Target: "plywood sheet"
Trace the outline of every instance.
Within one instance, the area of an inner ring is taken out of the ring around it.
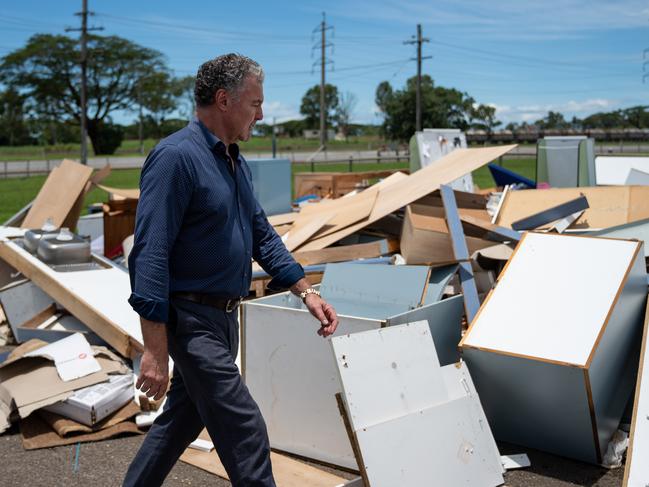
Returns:
[[[332,247],[325,249],[310,251],[298,251],[293,253],[293,256],[297,262],[304,266],[326,263],[342,262],[368,258],[373,258],[399,251],[399,239],[382,239],[374,242]]]
[[[89,180],[93,170],[92,168],[69,160],[63,160],[63,162],[51,172],[35,199],[33,204],[22,223],[20,228],[30,228],[34,229],[41,228],[47,220],[51,219],[54,225],[58,227],[62,225],[68,215],[73,210],[77,200],[84,190]]]
[[[313,466],[276,452],[271,452],[271,461],[275,480],[277,487],[336,487],[347,482],[344,478],[332,474]],[[205,452],[188,447],[179,459],[184,462],[197,467],[225,479],[229,479],[226,471],[215,451]],[[206,432],[203,432],[200,437],[210,440]]]
[[[136,188],[131,189],[117,188],[107,186],[98,184],[96,186],[112,195],[118,197],[115,199],[139,199],[140,195],[140,190]]]
[[[595,158],[596,182],[597,185],[627,185],[627,180],[632,169],[644,172],[649,174],[649,157],[640,157],[628,156],[624,157],[612,156],[599,156]]]
[[[297,220],[285,235],[285,244],[288,251],[293,251],[311,237],[319,230],[323,228],[335,215],[335,213],[321,213],[303,220],[298,224]]]
[[[465,347],[480,348],[581,366],[585,366],[612,307],[641,246],[639,242],[561,235],[526,233],[499,279],[498,284],[484,303],[461,343]]]
[[[495,224],[510,227],[512,223],[523,218],[574,199],[583,194],[588,199],[589,207],[583,214],[571,227],[577,229],[600,229],[623,224],[640,219],[649,218],[649,187],[639,186],[622,186],[618,187],[597,187],[563,188],[536,190],[508,191],[504,197],[498,217]],[[541,228],[547,228],[552,225],[547,225]]]
[[[337,232],[318,239],[314,239],[304,246],[301,250],[312,250],[324,248],[401,208],[423,197],[437,189],[442,184],[446,184],[489,163],[513,149],[516,145],[469,149],[458,149],[431,165],[395,182],[388,182],[389,178],[383,181],[383,186],[379,188],[379,193],[371,214],[367,220],[347,227]]]

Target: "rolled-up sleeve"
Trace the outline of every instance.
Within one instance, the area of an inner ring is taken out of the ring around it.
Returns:
[[[273,227],[269,223],[263,210],[257,201],[255,213],[253,219],[253,257],[260,265],[273,279],[267,284],[270,289],[277,290],[287,289],[305,276],[302,266],[296,262]]]
[[[168,145],[153,149],[143,167],[140,183],[140,198],[138,203],[133,248],[129,257],[129,270],[132,292],[128,301],[135,311],[145,319],[158,322],[167,322],[169,314],[169,257],[182,222],[184,213],[192,197],[193,185],[193,176],[180,151],[176,146]]]

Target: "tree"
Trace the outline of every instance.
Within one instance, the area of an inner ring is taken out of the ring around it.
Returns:
[[[156,137],[159,138],[162,123],[167,115],[174,111],[177,107],[178,103],[178,99],[182,93],[182,85],[167,72],[163,71],[153,72],[143,73],[137,83],[135,89],[135,96],[139,105],[148,112],[148,114],[153,121],[157,130]]]
[[[43,116],[61,120],[72,120],[79,124],[81,119],[80,100],[80,83],[79,46],[77,40],[62,35],[36,34],[30,38],[25,46],[5,55],[0,66],[0,81],[8,86],[12,86],[32,101],[31,110],[38,117]],[[97,144],[102,127],[108,127],[109,114],[115,110],[130,109],[135,103],[136,85],[143,73],[167,72],[162,54],[155,50],[143,47],[128,40],[114,36],[104,36],[88,35],[87,93],[88,133],[97,154]],[[156,86],[150,86],[151,90],[158,90]]]
[[[501,122],[496,119],[495,112],[496,110],[494,106],[480,104],[473,107],[470,112],[471,122],[471,127],[479,130],[483,130],[487,133],[487,137],[490,138],[494,128],[502,124]]]
[[[316,85],[307,90],[301,101],[300,113],[305,116],[306,129],[318,129],[320,121],[320,86]],[[335,120],[337,108],[339,104],[339,96],[337,87],[330,84],[325,84],[325,118],[327,127],[333,126]]]
[[[422,114],[422,122],[424,127],[434,128],[458,128],[465,130],[469,127],[471,110],[475,102],[468,94],[452,88],[436,87],[431,77],[423,74],[421,86]],[[394,140],[406,141],[415,133],[416,113],[416,76],[407,80],[406,87],[400,90],[394,90],[388,81],[383,81],[377,87],[375,97],[375,103],[384,117],[382,132],[385,136]]]
[[[0,145],[19,145],[29,143],[30,139],[27,121],[25,118],[25,96],[20,94],[16,89],[10,86],[5,90],[0,93]]]
[[[352,92],[347,92],[340,95],[338,105],[336,109],[336,121],[341,132],[347,141],[349,133],[351,119],[357,103],[357,98]]]
[[[566,121],[564,115],[559,112],[549,111],[547,115],[542,119],[537,120],[535,124],[539,129],[548,130],[564,130],[570,128],[570,123]]]
[[[178,94],[178,99],[179,111],[182,116],[188,120],[192,120],[196,111],[196,105],[194,96],[195,78],[194,76],[187,76],[180,78],[176,78],[175,83],[176,86],[174,91]]]

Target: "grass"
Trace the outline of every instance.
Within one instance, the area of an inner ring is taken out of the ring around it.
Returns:
[[[12,178],[0,180],[0,222],[4,222],[28,203],[34,199],[46,178],[44,175],[25,178]],[[113,171],[102,183],[106,185],[121,188],[138,188],[140,169],[123,169]],[[523,159],[504,159],[503,166],[524,176],[534,179],[534,159],[530,158]],[[361,164],[357,163],[353,165],[354,172],[396,169],[407,169],[407,163],[386,162],[378,164],[373,163]],[[474,181],[480,188],[487,188],[495,186],[487,166],[479,169],[473,173]],[[88,193],[85,202],[86,209],[89,205],[107,200],[108,196],[105,191],[95,188]],[[340,164],[323,163],[315,165],[315,171],[345,172],[349,169],[347,164]],[[291,173],[306,172],[310,171],[310,164],[293,164]]]

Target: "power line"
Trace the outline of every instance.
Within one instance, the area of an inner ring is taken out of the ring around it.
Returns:
[[[81,17],[81,28],[66,28],[65,32],[76,31],[80,31],[81,57],[80,61],[81,67],[81,91],[80,95],[81,113],[81,164],[87,164],[87,36],[89,31],[98,31],[103,30],[103,27],[88,27],[87,22],[88,15],[93,15],[93,12],[88,12],[88,0],[82,0],[82,11],[74,14]]]
[[[422,37],[422,31],[421,24],[417,24],[417,36],[408,41],[404,41],[404,44],[416,44],[417,48],[417,55],[416,59],[417,63],[417,72],[416,95],[416,131],[422,131],[421,99],[421,70],[422,60],[432,58],[432,56],[428,56],[422,57],[422,43],[431,41],[427,38]]]
[[[314,28],[312,35],[320,33],[320,41],[315,43],[312,48],[312,54],[314,49],[320,49],[320,58],[314,64],[319,62],[321,71],[320,92],[320,137],[321,149],[325,149],[327,140],[326,133],[326,115],[327,109],[325,91],[325,79],[326,67],[329,63],[333,65],[333,61],[327,59],[327,48],[333,48],[333,44],[326,41],[326,32],[331,29],[333,36],[333,26],[327,26],[325,14],[323,11],[322,16],[322,20],[318,27]]]

